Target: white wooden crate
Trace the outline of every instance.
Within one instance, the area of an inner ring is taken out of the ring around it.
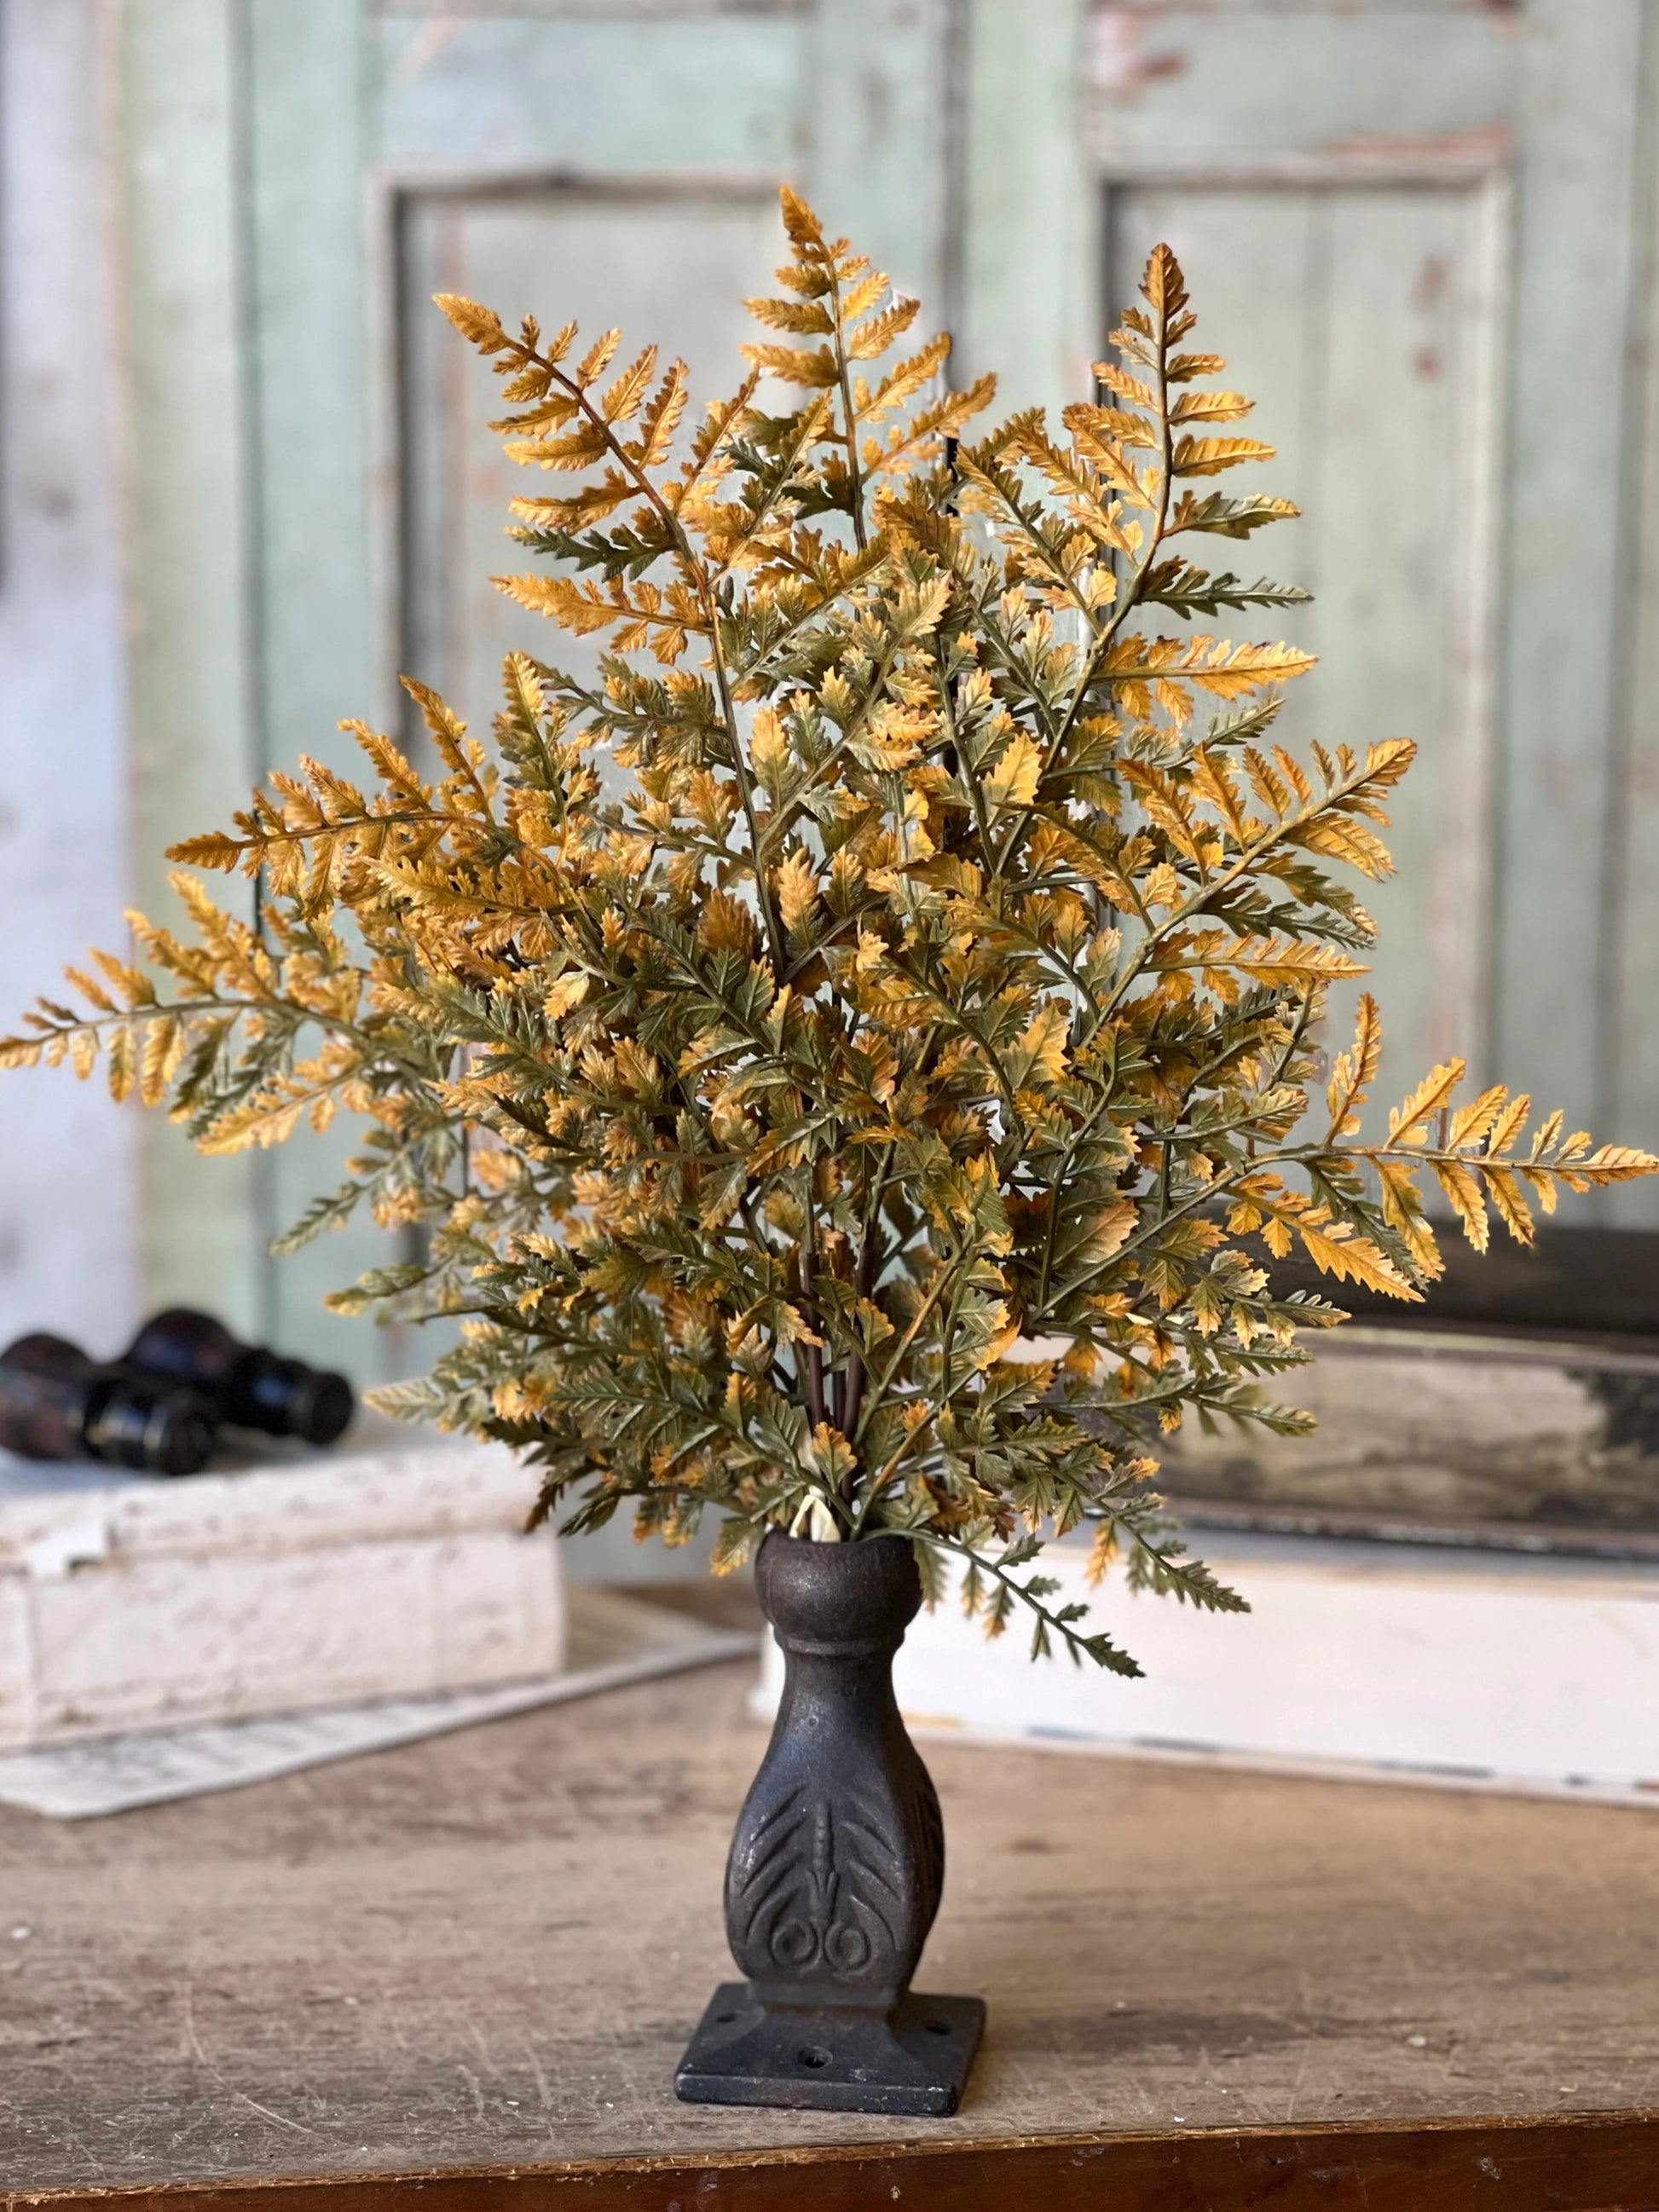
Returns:
[[[488,1685],[547,1673],[562,1663],[566,1619],[557,1548],[549,1533],[521,1533],[534,1479],[503,1447],[365,1425],[360,1438],[327,1453],[272,1455],[246,1468],[167,1482],[90,1468],[45,1466],[0,1455],[0,1748]]]
[[[1249,1615],[1201,1615],[1169,1598],[1130,1595],[1115,1572],[1097,1592],[1084,1583],[1085,1553],[1072,1545],[1052,1546],[1030,1571],[1055,1574],[1063,1588],[1048,1603],[1089,1601],[1088,1627],[1105,1628],[1146,1670],[1131,1680],[1066,1660],[1029,1662],[1029,1615],[994,1643],[950,1601],[912,1625],[895,1665],[896,1687],[907,1719],[920,1732],[1144,1756],[1200,1759],[1282,1770],[1659,1805],[1659,1565],[1419,1546],[1195,1531],[1194,1547],[1254,1607]],[[781,1656],[769,1639],[758,1703],[775,1705],[781,1677]]]

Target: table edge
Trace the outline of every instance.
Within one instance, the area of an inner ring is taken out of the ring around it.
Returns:
[[[1200,2201],[1212,2212],[1246,2212],[1270,2194],[1276,2212],[1336,2212],[1351,2205],[1380,2212],[1498,2203],[1510,2212],[1659,2212],[1659,2107],[1547,2115],[1393,2119],[1312,2125],[1073,2132],[985,2139],[929,2138],[595,2158],[562,2161],[36,2189],[0,2185],[4,2212],[529,2212],[579,2203],[592,2212],[796,2212],[802,2168],[812,2168],[812,2203],[824,2212],[860,2212],[896,2201],[903,2212],[951,2212],[981,2203],[1010,2212],[1026,2203],[1047,2212],[1097,2212],[1109,2187],[1113,2212],[1164,2212],[1173,2202]]]

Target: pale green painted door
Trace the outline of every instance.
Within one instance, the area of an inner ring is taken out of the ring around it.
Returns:
[[[166,730],[181,770],[143,780],[139,830],[148,902],[162,903],[155,856],[167,839],[224,817],[249,777],[303,752],[347,762],[341,716],[402,721],[394,678],[401,666],[447,689],[470,720],[493,711],[501,654],[514,643],[550,653],[556,635],[489,587],[515,551],[502,537],[509,475],[486,428],[496,388],[428,301],[435,289],[461,289],[555,326],[568,316],[684,354],[709,397],[739,380],[740,298],[763,287],[780,255],[775,191],[787,178],[819,197],[827,220],[857,232],[902,287],[937,295],[945,253],[946,58],[945,0],[838,0],[835,7],[533,3],[450,9],[396,0],[129,0],[122,22],[132,347],[147,480],[132,569],[143,635],[135,679],[138,724]],[[165,1130],[150,1149],[149,1276],[157,1293],[208,1298],[297,1347],[331,1348],[366,1376],[421,1354],[325,1316],[321,1293],[386,1255],[381,1233],[356,1225],[273,1267],[261,1257],[265,1239],[336,1177],[341,1142],[304,1139],[255,1162],[198,1163]]]
[[[503,647],[554,641],[488,588],[514,552],[499,534],[508,476],[484,428],[494,386],[427,302],[434,289],[471,290],[507,312],[618,322],[726,385],[739,298],[770,265],[775,186],[790,177],[958,335],[960,374],[996,368],[1008,407],[1079,395],[1147,243],[1168,235],[1188,264],[1208,337],[1231,356],[1308,519],[1249,550],[1302,575],[1319,598],[1296,628],[1323,657],[1288,721],[1352,744],[1403,729],[1423,747],[1395,837],[1401,872],[1376,895],[1391,1085],[1452,1048],[1627,1139],[1659,1145],[1659,549],[1651,185],[1645,118],[1659,112],[1652,6],[1632,0],[124,0],[118,12],[137,828],[145,902],[159,906],[165,840],[225,818],[253,775],[302,751],[341,755],[340,715],[395,719],[399,665],[441,684],[471,718],[489,713]],[[148,1280],[317,1348],[337,1333],[319,1297],[375,1256],[377,1237],[355,1229],[273,1270],[263,1243],[331,1173],[326,1146],[205,1165],[163,1129],[149,1150]],[[360,1370],[419,1354],[363,1339]],[[1638,1188],[1618,1218],[1659,1218],[1659,1196]]]
[[[1260,405],[1251,427],[1281,449],[1262,479],[1302,503],[1307,519],[1255,540],[1249,556],[1314,588],[1317,605],[1290,621],[1323,661],[1286,708],[1285,727],[1356,744],[1404,732],[1421,747],[1391,838],[1400,872],[1370,898],[1382,930],[1374,981],[1385,1015],[1387,1091],[1456,1050],[1484,1080],[1501,1077],[1631,1142],[1659,1143],[1659,1050],[1653,1046],[1652,867],[1629,825],[1651,815],[1653,690],[1632,691],[1632,562],[1653,505],[1638,506],[1638,446],[1646,399],[1635,354],[1650,220],[1645,132],[1653,108],[1653,13],[1638,1],[1238,0],[1222,5],[1100,6],[1088,25],[1085,134],[1099,203],[1104,294],[1126,297],[1149,243],[1168,238],[1188,271],[1201,328]],[[1652,1197],[1638,1189],[1604,1202],[1603,1218],[1659,1218]]]

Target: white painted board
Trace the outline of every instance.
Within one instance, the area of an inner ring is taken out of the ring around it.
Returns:
[[[1063,1583],[1050,1605],[1088,1600],[1090,1628],[1103,1627],[1142,1664],[1145,1677],[1131,1680],[1060,1658],[1032,1664],[1019,1619],[994,1643],[950,1601],[912,1626],[894,1668],[899,1704],[916,1731],[1134,1755],[1208,1759],[1266,1768],[1659,1805],[1659,1565],[1206,1531],[1201,1553],[1252,1605],[1248,1616],[1200,1614],[1170,1599],[1130,1593],[1116,1571],[1095,1592],[1084,1583],[1085,1553],[1069,1544],[1050,1547],[1038,1567]],[[759,1703],[775,1705],[781,1680],[781,1656],[769,1639]]]
[[[0,1748],[486,1686],[556,1670],[564,1656],[565,1611],[558,1552],[549,1533],[522,1534],[532,1480],[503,1446],[380,1434],[366,1424],[364,1443],[322,1454],[273,1455],[253,1466],[172,1482],[0,1459]]]

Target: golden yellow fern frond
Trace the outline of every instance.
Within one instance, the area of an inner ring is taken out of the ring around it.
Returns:
[[[1360,1126],[1359,1108],[1364,1104],[1379,1068],[1382,1046],[1381,1021],[1375,1000],[1367,993],[1360,994],[1357,1013],[1354,1042],[1351,1050],[1341,1053],[1335,1061],[1327,1095],[1330,1117],[1328,1143],[1357,1132]]]

